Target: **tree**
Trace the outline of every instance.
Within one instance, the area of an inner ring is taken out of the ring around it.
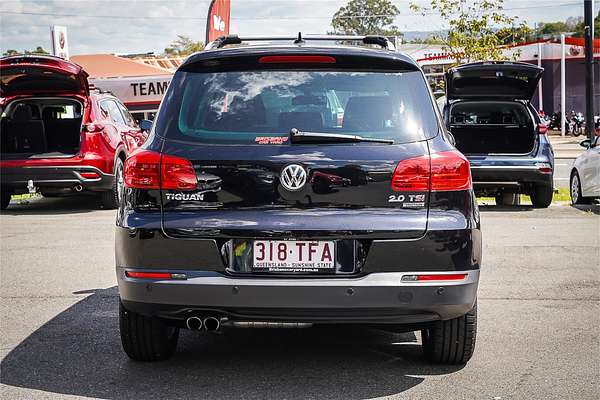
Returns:
[[[24,54],[50,54],[40,46],[37,46],[35,50],[31,50],[31,51],[26,50],[25,49]]]
[[[5,53],[4,51],[3,56],[10,56],[22,54],[27,54],[25,55],[34,54],[50,54],[40,46],[38,46],[33,50],[25,50],[22,52],[20,52],[14,49],[8,49]]]
[[[577,37],[584,37],[585,24],[583,20],[581,20],[575,25],[574,32],[574,36]],[[600,10],[598,14],[594,19],[594,38],[600,38]]]
[[[428,36],[430,37],[422,38],[414,38],[406,43],[419,44],[438,45],[443,44],[443,41],[437,36]]]
[[[396,36],[402,36],[397,26],[393,25],[394,20],[400,13],[399,9],[388,0],[350,0],[346,6],[342,6],[334,15],[331,23],[336,34],[355,35],[373,35]]]
[[[164,53],[169,56],[186,56],[193,53],[201,51],[204,49],[204,43],[200,41],[195,41],[188,37],[184,35],[178,35],[177,39],[172,42],[169,47],[165,48]]]
[[[458,64],[475,61],[490,60],[499,60],[507,58],[500,47],[504,44],[512,42],[511,37],[515,37],[515,31],[521,36],[525,35],[529,28],[523,23],[518,23],[517,18],[508,16],[502,11],[503,0],[430,0],[430,7],[422,7],[411,2],[411,10],[420,12],[425,16],[432,13],[439,14],[449,27],[449,32],[445,37],[441,37],[444,49],[453,54]],[[515,58],[519,54],[514,54]]]

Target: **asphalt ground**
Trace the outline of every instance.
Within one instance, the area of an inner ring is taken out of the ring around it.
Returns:
[[[312,328],[299,330],[232,330],[217,334],[182,333],[176,355],[167,362],[148,364],[132,362],[122,352],[119,338],[113,250],[114,211],[98,210],[95,200],[63,199],[39,199],[26,204],[13,204],[0,217],[1,358],[0,399],[100,398],[105,399],[354,399],[377,398],[437,399],[597,399],[600,395],[600,219],[598,208],[577,209],[564,204],[537,211],[526,206],[499,208],[495,206],[481,207],[484,242],[483,268],[479,293],[479,329],[474,357],[466,366],[445,367],[429,365],[422,359],[419,333],[401,334],[363,327]]]

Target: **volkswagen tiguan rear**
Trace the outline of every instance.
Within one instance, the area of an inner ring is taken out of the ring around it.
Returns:
[[[146,361],[166,359],[174,353],[180,329],[212,331],[231,327],[304,326],[319,324],[352,324],[385,325],[396,330],[421,331],[424,354],[432,362],[453,364],[466,363],[473,353],[476,331],[476,302],[481,252],[480,222],[467,159],[452,146],[421,70],[411,58],[387,49],[304,43],[223,48],[226,41],[236,43],[237,37],[227,37],[213,49],[191,56],[176,72],[163,101],[148,141],[125,161],[124,174],[126,189],[117,217],[116,264],[120,298],[120,325],[123,348],[132,359]],[[364,43],[379,43],[386,39],[366,37]]]

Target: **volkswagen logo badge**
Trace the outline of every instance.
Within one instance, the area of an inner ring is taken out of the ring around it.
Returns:
[[[282,171],[280,177],[280,182],[283,187],[289,191],[297,191],[303,188],[306,182],[307,178],[307,173],[305,169],[301,166],[296,164],[292,164],[285,166]]]

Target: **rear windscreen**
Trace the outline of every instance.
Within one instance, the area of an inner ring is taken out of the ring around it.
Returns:
[[[416,141],[435,136],[438,130],[436,115],[424,78],[419,71],[401,72],[380,72],[271,70],[253,71],[204,73],[194,72],[178,72],[171,83],[156,120],[155,131],[158,135],[174,139],[221,143],[256,143],[267,137],[278,137],[287,136],[292,128],[307,132],[346,133],[367,137],[392,139],[397,143]]]

